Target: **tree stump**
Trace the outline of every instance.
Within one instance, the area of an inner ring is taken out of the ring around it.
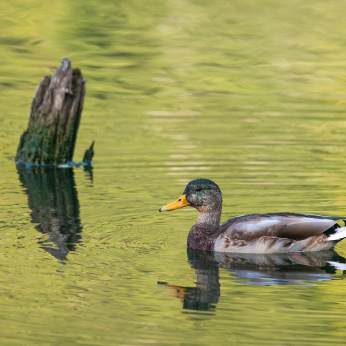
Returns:
[[[54,77],[46,76],[38,86],[31,107],[28,126],[27,130],[21,136],[15,160],[17,164],[24,164],[28,166],[59,165],[73,165],[72,160],[83,107],[85,92],[85,80],[82,75],[80,69],[72,69],[69,58],[64,58],[60,66],[55,73]],[[93,144],[89,150],[88,161],[81,164],[83,165],[91,164],[93,153]]]

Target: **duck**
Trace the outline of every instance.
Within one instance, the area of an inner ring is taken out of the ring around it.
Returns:
[[[189,206],[198,210],[197,222],[192,226],[187,238],[187,244],[188,248],[207,251],[237,253],[280,253],[305,252],[327,250],[334,248],[337,243],[346,237],[346,216],[324,216],[312,214],[283,212],[262,214],[250,214],[233,217],[220,225],[222,209],[222,194],[218,185],[210,179],[201,178],[190,181],[187,185],[182,195],[175,201],[160,208],[160,212],[173,210]],[[344,222],[344,227],[340,226],[340,222]]]

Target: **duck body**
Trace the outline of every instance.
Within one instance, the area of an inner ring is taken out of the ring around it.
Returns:
[[[161,208],[160,211],[172,210],[187,206],[192,206],[198,210],[198,219],[189,232],[187,244],[190,248],[209,251],[237,253],[279,253],[302,252],[326,250],[333,248],[337,242],[346,237],[346,227],[342,227],[335,221],[346,219],[346,217],[333,217],[308,214],[298,214],[285,212],[281,213],[257,214],[251,214],[234,217],[228,220],[220,226],[220,222],[222,206],[222,196],[219,187],[209,179],[196,179],[188,184],[182,196],[176,201]]]
[[[232,218],[225,222],[220,228],[220,235],[215,239],[213,251],[241,253],[282,253],[306,251],[314,251],[327,250],[333,248],[338,241],[329,239],[330,236],[335,235],[338,231],[345,232],[344,236],[346,236],[346,229],[339,226],[336,220],[341,218],[325,217],[317,215],[286,213],[272,213],[270,214],[251,214]]]

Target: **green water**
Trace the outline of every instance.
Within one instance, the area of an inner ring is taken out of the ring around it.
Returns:
[[[236,259],[236,267],[208,257],[196,258],[186,252],[186,238],[197,211],[187,208],[170,213],[158,213],[159,207],[176,199],[190,180],[201,177],[212,179],[220,185],[224,200],[222,222],[232,216],[255,212],[304,212],[335,215],[346,215],[346,76],[345,1],[237,1],[215,0],[211,2],[190,0],[146,1],[46,1],[2,0],[0,7],[0,267],[0,297],[1,345],[341,345],[345,339],[346,284],[342,270],[327,270],[323,259],[310,258],[276,259],[265,265],[255,266],[251,260]],[[31,100],[38,84],[46,74],[52,74],[66,55],[71,59],[73,67],[79,67],[87,81],[87,92],[75,156],[75,161],[80,161],[86,148],[95,140],[94,168],[90,173],[79,168],[69,172],[18,172],[13,161],[20,135],[26,128]],[[345,241],[335,248],[339,255],[346,256]],[[41,222],[49,214],[49,222]]]

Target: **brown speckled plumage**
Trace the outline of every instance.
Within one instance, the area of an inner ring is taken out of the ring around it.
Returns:
[[[199,224],[196,223],[191,229],[188,236],[187,243],[188,246],[194,249],[196,249],[208,251],[214,251],[214,245],[215,241],[214,240],[216,236],[217,238],[217,234],[211,233],[209,229],[205,225]]]
[[[228,220],[220,226],[220,222],[222,207],[222,196],[219,187],[213,182],[207,179],[197,179],[188,184],[183,194],[191,207],[195,208],[199,211],[197,221],[190,231],[187,242],[188,246],[193,249],[222,252],[263,253],[269,253],[326,250],[334,247],[337,242],[346,237],[346,227],[340,227],[336,221],[340,219],[346,219],[346,217],[333,217],[308,214],[298,214],[285,212],[281,213],[251,214],[235,217]]]

